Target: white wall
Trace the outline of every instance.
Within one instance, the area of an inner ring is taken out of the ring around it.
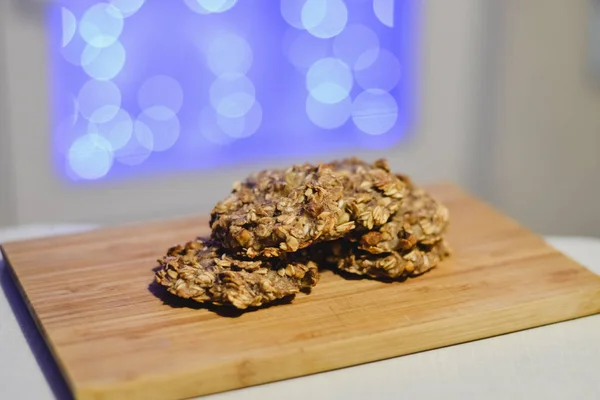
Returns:
[[[168,179],[139,181],[93,188],[73,188],[62,185],[50,172],[50,142],[47,111],[47,84],[44,69],[46,64],[41,15],[34,7],[16,6],[28,2],[9,0],[0,2],[0,34],[4,35],[3,63],[6,92],[0,99],[0,107],[10,118],[4,121],[3,135],[7,136],[12,169],[0,171],[0,190],[10,195],[8,199],[0,200],[0,223],[83,222],[114,223],[208,211],[217,200],[229,192],[232,181],[242,177],[249,171],[241,168],[218,172],[207,172],[174,176]],[[478,124],[481,71],[481,54],[486,36],[483,30],[482,0],[440,0],[423,2],[420,114],[420,122],[410,141],[386,152],[358,154],[370,159],[379,156],[389,157],[393,169],[411,174],[418,181],[451,180],[468,187],[481,180],[477,172],[486,168],[473,168],[476,140],[475,133]],[[253,165],[251,169],[262,168],[268,165]]]
[[[600,80],[595,80],[588,64],[588,20],[590,0],[508,0],[506,4],[506,21],[503,56],[499,69],[500,91],[498,95],[494,153],[491,180],[494,186],[490,196],[498,207],[538,231],[556,234],[591,235],[600,236]]]
[[[10,224],[14,222],[15,209],[14,206],[14,195],[11,191],[14,189],[12,181],[14,175],[12,168],[13,165],[11,152],[12,148],[8,131],[8,111],[7,76],[6,71],[4,35],[2,29],[1,16],[0,19],[0,226],[3,224]],[[0,5],[0,17],[2,14],[2,5]]]

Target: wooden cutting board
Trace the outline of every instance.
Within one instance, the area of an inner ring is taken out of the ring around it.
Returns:
[[[311,295],[299,294],[292,302],[237,315],[173,300],[152,285],[155,262],[171,245],[208,233],[206,217],[103,229],[87,233],[4,244],[3,252],[41,330],[76,398],[83,399],[170,399],[190,397],[295,377],[498,335],[580,317],[600,312],[600,278],[549,246],[542,239],[452,185],[437,185],[427,188],[450,207],[451,225],[448,238],[455,255],[427,274],[401,283],[386,283],[365,279],[347,280],[326,270]]]

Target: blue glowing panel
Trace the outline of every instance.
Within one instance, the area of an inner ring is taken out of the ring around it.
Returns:
[[[55,164],[61,176],[69,180],[86,181],[126,178],[168,172],[206,169],[249,162],[263,158],[297,157],[368,148],[381,149],[394,145],[405,136],[415,117],[417,0],[54,0],[48,7],[48,27],[50,44],[52,140]]]

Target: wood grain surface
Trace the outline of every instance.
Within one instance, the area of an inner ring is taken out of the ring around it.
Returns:
[[[600,312],[600,278],[544,243],[543,239],[451,185],[439,184],[427,188],[448,206],[452,215],[448,238],[455,255],[426,275],[403,282],[385,283],[367,279],[347,279],[325,270],[319,283],[310,295],[300,294],[291,302],[240,314],[175,300],[152,284],[156,260],[172,245],[208,233],[206,218],[183,219],[104,229],[73,235],[46,238],[5,244],[3,249],[22,292],[76,399],[174,399],[191,397],[310,374],[512,332]]]

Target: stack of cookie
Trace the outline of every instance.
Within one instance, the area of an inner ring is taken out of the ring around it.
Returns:
[[[212,232],[210,238],[199,238],[182,246],[175,246],[160,260],[161,268],[156,274],[156,281],[176,296],[219,305],[231,305],[240,309],[260,306],[314,287],[319,281],[319,268],[331,266],[348,273],[382,279],[401,279],[422,274],[435,266],[450,253],[443,236],[449,222],[448,209],[405,177],[392,173],[385,160],[379,160],[372,164],[353,158],[319,165],[302,164],[283,170],[266,170],[249,176],[245,181],[236,183],[231,194],[215,206],[211,214],[210,225]]]

